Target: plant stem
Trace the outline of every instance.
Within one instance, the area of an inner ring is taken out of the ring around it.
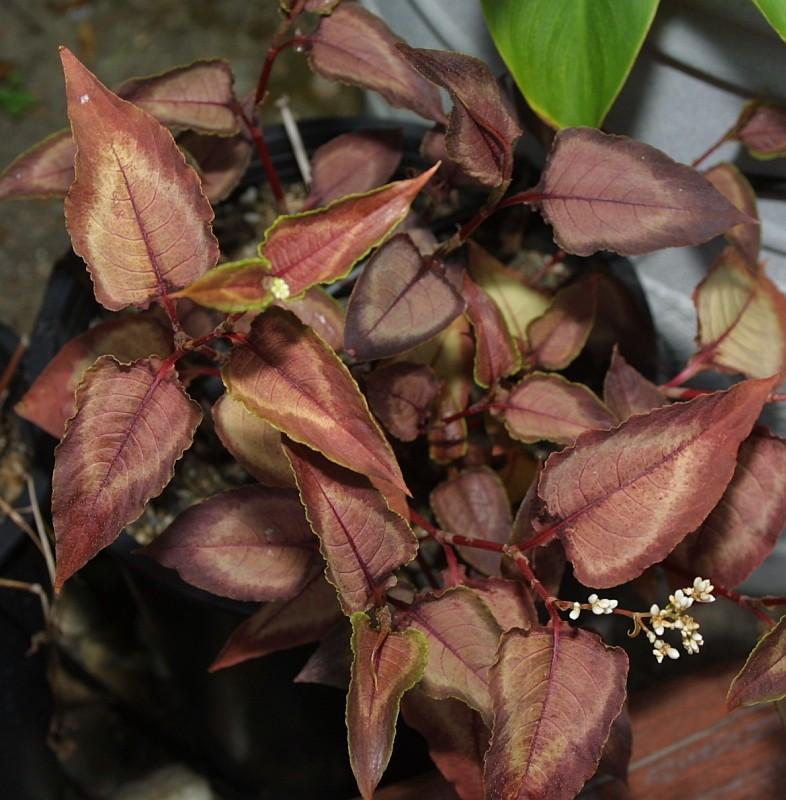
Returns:
[[[9,387],[23,356],[29,345],[29,338],[24,334],[20,339],[8,363],[0,376],[0,404],[4,401]]]
[[[700,351],[691,358],[686,366],[675,376],[667,382],[661,385],[659,389],[663,390],[676,387],[689,380],[701,371],[705,364],[711,359],[715,349],[711,347]]]
[[[27,535],[42,555],[44,557],[44,551],[43,546],[36,533],[21,515],[0,495],[0,510],[13,521],[15,525]]]
[[[26,478],[29,499],[36,527],[37,534],[41,544],[41,549],[47,568],[48,575],[50,580],[50,585],[54,586],[56,570],[55,565],[55,561],[49,537],[49,534],[42,515],[36,492],[35,484],[32,476],[28,474]]]
[[[559,250],[545,261],[541,268],[530,278],[525,282],[532,287],[536,287],[554,267],[564,261],[567,255],[566,251]]]
[[[699,156],[691,162],[691,167],[696,168],[725,143],[730,140],[737,125],[728,130],[715,142],[705,151]]]
[[[770,627],[774,627],[776,623],[766,612],[755,606],[750,598],[718,585],[714,585],[714,593],[731,601],[744,608]]]
[[[37,583],[31,583],[10,579],[0,577],[0,588],[5,588],[26,591],[37,595],[40,601],[45,622],[48,624],[50,617],[50,605],[48,596],[41,585]]]

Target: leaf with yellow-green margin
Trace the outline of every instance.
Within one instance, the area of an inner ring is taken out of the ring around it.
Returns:
[[[268,309],[254,321],[245,343],[235,347],[221,375],[231,397],[239,401],[251,412],[285,433],[292,439],[321,452],[328,459],[375,480],[387,481],[406,493],[407,488],[392,449],[370,413],[366,401],[348,370],[330,347],[292,313],[275,306]]]
[[[211,230],[213,212],[201,189],[198,175],[186,162],[170,133],[150,115],[111,92],[65,48],[60,49],[65,75],[69,117],[77,147],[76,177],[65,200],[66,222],[75,252],[87,262],[99,303],[114,311],[129,305],[147,307],[152,300],[186,287],[218,261],[218,244]]]
[[[426,665],[428,649],[425,636],[419,631],[411,629],[403,632],[390,631],[383,620],[379,630],[372,629],[368,615],[358,612],[351,616],[353,661],[346,710],[350,762],[363,800],[370,800],[388,764],[392,750],[401,697],[421,679]]]
[[[531,108],[552,127],[559,128],[583,125],[599,127],[624,84],[647,34],[658,7],[658,0],[634,0],[630,2],[611,0],[483,0],[482,5],[488,28],[501,55]]]
[[[491,693],[494,711],[491,743],[485,761],[486,796],[498,800],[572,800],[596,769],[613,724],[621,712],[625,698],[628,660],[623,649],[607,647],[597,635],[583,630],[562,628],[557,638],[551,629],[512,630],[502,635],[498,660],[491,670]]]
[[[731,709],[741,706],[748,706],[760,703],[778,701],[786,697],[786,617],[782,617],[777,624],[763,635],[749,656],[743,668],[732,681],[727,697],[727,707]]]

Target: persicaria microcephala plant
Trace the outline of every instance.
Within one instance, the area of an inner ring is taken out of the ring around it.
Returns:
[[[57,557],[55,591],[120,534],[166,486],[204,418],[188,386],[198,375],[220,374],[226,391],[209,411],[217,437],[256,482],[215,495],[188,509],[144,551],[194,585],[225,597],[265,603],[228,640],[212,667],[215,671],[298,644],[322,641],[301,675],[346,685],[349,756],[363,798],[371,798],[390,758],[399,711],[433,746],[432,757],[462,798],[572,798],[594,773],[625,704],[628,657],[581,624],[590,616],[627,616],[631,636],[644,635],[657,662],[697,653],[703,641],[691,608],[719,596],[740,603],[770,627],[729,691],[730,706],[776,700],[786,695],[786,627],[765,613],[783,598],[753,599],[732,591],[767,557],[786,521],[786,441],[755,425],[765,403],[776,402],[786,360],[786,301],[760,264],[755,198],[742,173],[722,162],[703,174],[640,142],[583,127],[558,130],[537,186],[512,191],[521,124],[487,66],[467,55],[410,48],[356,4],[308,0],[286,8],[255,94],[237,100],[229,65],[203,60],[109,90],[68,50],[61,50],[71,126],[24,154],[0,176],[1,196],[65,195],[66,221],[75,252],[85,260],[100,305],[119,313],[68,343],[22,399],[17,411],[58,438],[52,502]],[[723,233],[729,243],[694,294],[699,322],[696,354],[677,377],[656,387],[614,349],[601,393],[564,376],[602,320],[607,279],[578,260],[603,250],[629,255],[702,243]],[[256,116],[278,53],[298,47],[319,75],[369,89],[433,122],[422,152],[442,154],[429,168],[391,181],[402,157],[396,132],[362,131],[337,137],[313,154],[313,181],[301,210],[291,213]],[[252,257],[226,262],[212,231],[213,207],[237,185],[256,149],[280,212]],[[473,237],[502,209],[537,210],[551,227],[557,247],[532,276],[507,266]],[[786,152],[786,112],[756,102],[726,135],[769,157]],[[637,610],[599,592],[634,580],[661,565],[675,587],[665,606],[646,596]],[[701,392],[681,385],[698,372],[711,369],[743,376],[730,390]],[[461,196],[474,204],[459,228],[437,236],[440,209]],[[566,564],[590,591],[585,602],[558,596]],[[196,304],[215,314],[207,332],[194,332],[187,315]],[[337,303],[326,289],[349,276],[355,282],[347,303]],[[570,256],[574,279],[555,286],[550,272]],[[335,658],[337,636],[351,665]],[[453,107],[445,112],[439,90],[447,90]]]

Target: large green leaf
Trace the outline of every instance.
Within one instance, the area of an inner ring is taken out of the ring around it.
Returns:
[[[786,4],[781,0],[753,0],[754,3],[780,37],[786,41]]]
[[[489,29],[499,51],[531,107],[548,123],[556,128],[585,125],[599,127],[625,81],[656,13],[659,0],[489,0],[483,0],[482,4]]]

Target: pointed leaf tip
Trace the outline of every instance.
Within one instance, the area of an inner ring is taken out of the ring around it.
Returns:
[[[200,180],[177,147],[170,133],[146,112],[111,93],[66,47],[60,51],[65,76],[68,112],[77,149],[75,179],[65,200],[66,222],[75,252],[87,262],[99,303],[114,311],[129,305],[146,307],[152,300],[185,287],[218,261],[218,245],[211,228],[213,212],[201,189]]]

